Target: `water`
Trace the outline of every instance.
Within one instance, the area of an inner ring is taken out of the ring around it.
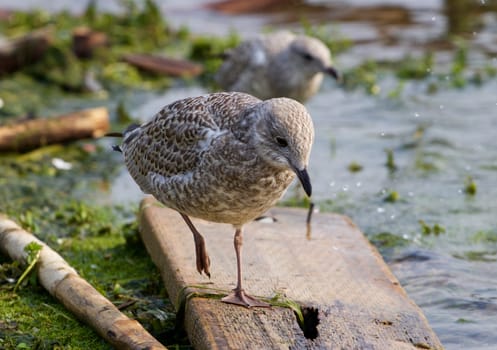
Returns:
[[[369,237],[386,232],[404,239],[405,243],[389,249],[380,247],[383,256],[410,296],[422,309],[446,349],[494,349],[497,343],[497,201],[497,146],[497,79],[493,79],[480,87],[471,85],[462,89],[443,89],[432,95],[426,94],[426,82],[408,83],[399,99],[390,99],[384,96],[371,96],[359,91],[346,91],[327,79],[322,90],[306,104],[316,124],[316,139],[311,158],[310,173],[313,183],[315,199],[323,210],[333,210],[350,216]],[[409,15],[410,23],[391,25],[365,18],[344,20],[333,14],[320,14],[321,23],[339,28],[342,35],[358,40],[352,49],[336,57],[337,66],[345,69],[368,59],[388,59],[402,57],[409,52],[415,54],[425,50],[430,41],[449,31],[453,33],[471,33],[476,45],[469,57],[472,68],[491,63],[497,67],[495,36],[497,19],[495,11],[472,17],[461,17],[458,22],[445,16],[444,6],[483,11],[491,2],[480,1],[426,1],[407,4],[403,1],[387,1]],[[198,9],[197,2],[170,1],[162,5],[167,18],[176,26],[187,24],[194,31],[222,34],[235,27],[245,37],[276,21],[290,28],[298,27],[298,23],[287,18],[288,10],[282,15],[219,16],[212,12]],[[179,98],[201,94],[207,91],[197,86],[170,90],[163,94],[151,95],[130,110],[132,114],[149,118],[163,105]],[[136,203],[142,195],[124,170],[113,183],[111,191],[102,195],[104,201]],[[436,223],[446,230],[439,235],[423,235],[420,219],[432,228]],[[358,0],[352,3],[333,2],[333,6],[351,11],[364,4],[372,6],[370,2]],[[465,182],[470,176],[477,185],[477,195],[471,196],[464,192]],[[385,149],[392,149],[397,170],[391,172],[385,165],[387,158]],[[52,10],[70,6],[76,10],[70,1],[51,2]],[[391,190],[399,193],[399,200],[393,203],[383,200]],[[347,168],[353,161],[364,167],[361,172],[351,173]],[[483,27],[471,28],[467,18],[482,20]],[[388,89],[394,80],[391,76],[380,81],[380,87]],[[443,62],[450,62],[451,53],[437,56]],[[27,7],[46,2],[29,1]],[[328,3],[323,1],[308,1],[313,4]]]

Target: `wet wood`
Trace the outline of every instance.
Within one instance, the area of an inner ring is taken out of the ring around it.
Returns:
[[[0,126],[0,152],[13,151],[26,151],[49,144],[60,143],[87,138],[94,138],[103,136],[108,130],[110,125],[108,112],[106,108],[102,107],[78,111],[56,117],[46,118],[30,119],[11,124]]]
[[[4,21],[9,20],[12,16],[13,11],[8,9],[4,9],[0,8],[0,21]]]
[[[217,299],[206,296],[210,293],[226,295],[236,282],[236,268],[233,240],[234,229],[229,225],[210,223],[200,220],[192,220],[204,236],[211,261],[211,279],[199,275],[195,267],[194,245],[192,235],[178,213],[159,205],[150,196],[142,202],[140,214],[140,231],[147,250],[160,271],[171,300],[179,310],[184,305],[184,324],[193,346],[197,349],[366,349],[441,349],[442,345],[430,327],[422,312],[409,298],[380,256],[350,219],[341,215],[314,213],[310,239],[306,239],[306,211],[301,209],[275,208],[270,213],[278,219],[276,223],[253,222],[246,226],[243,247],[245,289],[252,294],[268,298],[277,294],[284,295],[304,307],[316,307],[319,315],[318,336],[314,341],[306,338],[290,308],[274,307],[267,309],[249,309],[223,303]]]
[[[77,273],[64,259],[44,243],[9,219],[0,216],[0,251],[14,260],[26,263],[27,253],[23,250],[29,243],[34,242],[42,246],[37,267],[38,278],[41,285],[53,296],[61,302],[64,306],[81,320],[89,325],[116,349],[131,349],[135,350],[148,349],[166,349],[154,338],[135,320],[130,319],[119,311],[110,301],[103,296],[81,277]]]
[[[195,77],[202,73],[203,69],[201,65],[185,60],[175,59],[162,56],[143,54],[130,54],[123,57],[124,61],[141,69],[154,73],[167,75],[175,77]]]
[[[292,1],[290,5],[287,0],[253,0],[249,1],[245,0],[224,0],[206,4],[207,8],[229,14],[239,14],[263,11],[265,11],[276,8],[279,8],[293,6],[304,2],[299,0],[295,1]]]
[[[94,31],[87,27],[78,27],[73,30],[73,50],[76,55],[81,58],[91,58],[96,50],[99,48],[104,47],[109,45],[109,41],[106,33]]]
[[[38,60],[43,56],[51,44],[53,39],[52,30],[45,28],[30,33],[20,37],[0,42],[0,75],[10,73]]]
[[[332,13],[335,19],[341,21],[366,22],[373,22],[382,25],[392,26],[395,25],[409,25],[413,24],[409,10],[402,6],[388,5],[374,5],[376,6],[344,7],[338,11]]]

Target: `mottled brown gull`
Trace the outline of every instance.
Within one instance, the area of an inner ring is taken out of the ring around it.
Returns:
[[[303,35],[296,35],[287,31],[280,31],[244,41],[238,46],[225,53],[226,58],[216,74],[215,79],[221,88],[227,91],[237,91],[249,93],[262,99],[267,99],[277,97],[289,97],[304,102],[317,92],[323,79],[323,73],[329,74],[338,80],[338,73],[332,65],[330,50],[318,39]]]
[[[149,121],[140,126],[132,125],[125,130],[122,144],[114,148],[123,152],[126,166],[133,178],[143,191],[153,195],[165,205],[179,212],[193,233],[195,243],[197,271],[210,276],[210,262],[203,238],[188,217],[195,217],[210,221],[231,224],[235,227],[234,244],[237,260],[237,285],[231,294],[221,300],[246,306],[268,306],[268,304],[254,298],[245,293],[242,286],[241,251],[243,226],[268,210],[281,197],[296,175],[302,184],[306,193],[311,196],[311,183],[306,169],[314,135],[312,121],[304,106],[292,99],[278,98],[262,101],[246,93],[215,93],[177,101],[166,106]]]

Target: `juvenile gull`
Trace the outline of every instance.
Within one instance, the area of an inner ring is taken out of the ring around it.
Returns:
[[[228,91],[237,91],[249,93],[262,99],[267,99],[277,97],[289,97],[304,102],[317,92],[323,79],[323,73],[328,74],[338,80],[338,73],[332,65],[330,51],[320,40],[304,35],[296,35],[287,31],[281,31],[275,33],[257,37],[243,42],[235,48],[225,53],[226,58],[217,73],[215,78],[220,87]]]
[[[122,144],[114,148],[123,152],[126,167],[143,192],[154,195],[163,204],[179,212],[193,233],[196,250],[196,265],[199,272],[210,276],[210,262],[203,238],[188,217],[195,217],[210,221],[231,224],[235,227],[234,244],[237,260],[237,285],[231,294],[221,300],[225,302],[248,306],[268,306],[268,304],[254,298],[245,293],[242,287],[241,252],[243,226],[269,209],[281,197],[296,175],[302,184],[306,193],[311,196],[311,183],[306,170],[314,134],[312,121],[304,106],[292,99],[278,98],[262,101],[248,94],[232,92],[211,94],[180,100],[166,106],[149,121],[140,126],[132,125],[124,131]]]

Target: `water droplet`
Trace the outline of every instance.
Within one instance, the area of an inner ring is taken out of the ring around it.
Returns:
[[[391,220],[394,220],[396,217],[395,213],[394,215],[393,213],[390,217]]]
[[[432,16],[431,20],[434,21],[436,21],[437,17],[436,19],[436,16]]]
[[[378,213],[384,213],[385,211],[385,209],[381,207],[378,207],[377,210]]]
[[[409,192],[407,193],[409,197],[413,197],[414,195],[414,193],[413,192]]]
[[[349,188],[348,185],[344,185],[342,188],[343,191],[346,192],[350,189]]]
[[[444,109],[444,105],[440,105],[439,107],[441,111],[442,110]]]
[[[419,113],[415,112],[414,115],[415,118],[417,118],[421,115]]]
[[[383,137],[385,136],[385,132],[380,132],[380,136]]]
[[[481,4],[484,5],[486,4],[486,0],[480,0]]]
[[[333,181],[331,182],[330,182],[329,186],[331,187],[335,186],[335,182]]]
[[[361,187],[362,185],[362,183],[361,182],[357,182],[356,185],[356,187]]]

